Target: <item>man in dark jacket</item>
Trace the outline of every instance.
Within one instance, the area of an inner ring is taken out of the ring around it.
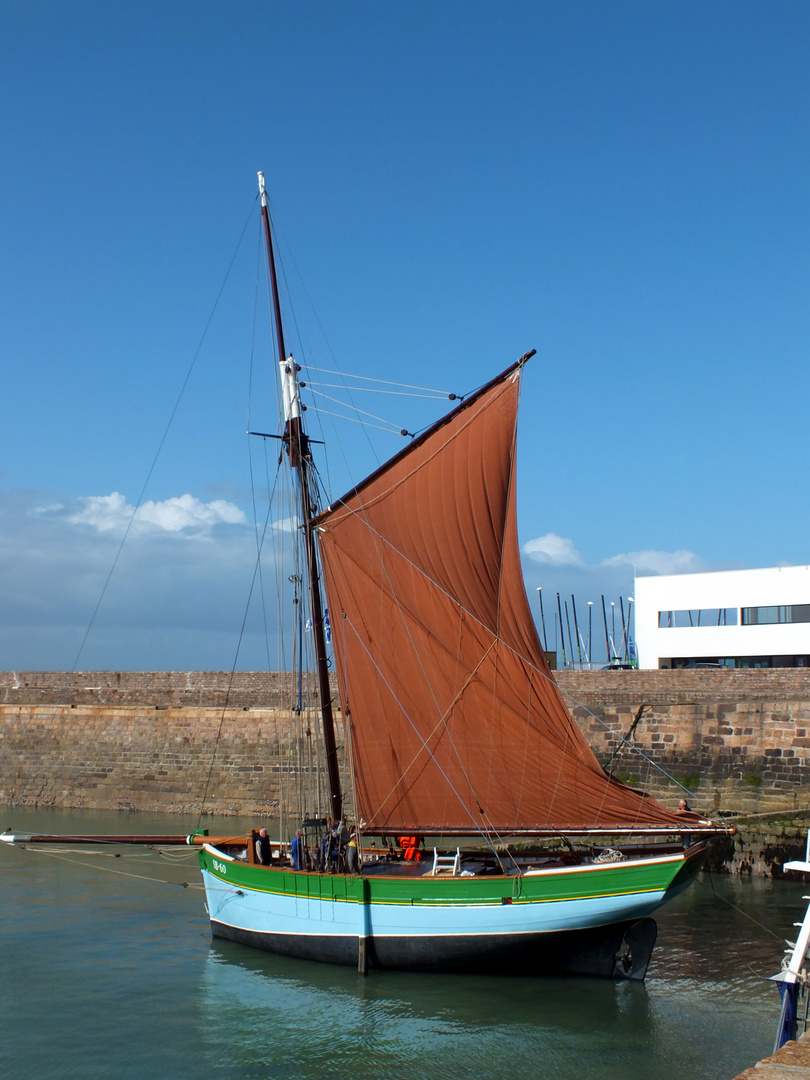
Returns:
[[[255,850],[256,860],[260,865],[267,866],[271,865],[271,844],[265,827],[261,827],[255,842]]]

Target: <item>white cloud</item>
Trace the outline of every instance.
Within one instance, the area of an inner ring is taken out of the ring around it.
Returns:
[[[146,501],[138,509],[132,527],[141,530],[148,529],[171,533],[190,530],[196,535],[207,532],[216,524],[247,524],[246,515],[234,504],[221,499],[206,503],[189,494],[160,501]],[[76,500],[68,507],[58,504],[43,508],[41,512],[57,513],[67,509],[66,520],[73,525],[87,525],[100,533],[123,532],[131,521],[135,510],[120,493],[114,492],[106,496],[91,496]]]
[[[202,502],[189,496],[147,504],[150,521],[137,522],[124,551],[117,550],[133,508],[120,493],[88,499],[56,499],[25,492],[0,492],[0,644],[7,668],[68,670],[77,661],[84,670],[223,669],[232,666],[238,642],[240,668],[281,667],[275,620],[266,614],[276,610],[278,588],[285,586],[288,573],[275,549],[264,556],[262,577],[251,586],[257,556],[255,536],[238,507],[229,502]]]
[[[693,552],[683,549],[672,552],[650,549],[612,555],[595,564],[590,564],[574,545],[573,541],[551,532],[528,541],[523,546],[523,553],[533,561],[551,566],[577,568],[583,570],[595,569],[599,567],[612,568],[627,567],[640,574],[669,574],[695,572],[707,569],[704,560]]]
[[[570,539],[561,537],[554,533],[548,533],[543,536],[531,540],[525,543],[523,549],[525,554],[535,561],[557,566],[585,566],[585,559],[575,547]]]
[[[211,526],[219,523],[230,524],[245,524],[247,520],[246,516],[235,504],[222,500],[214,500],[209,503],[204,503],[189,494],[156,503],[152,501],[145,502],[139,509],[136,520],[147,522],[167,531],[178,531],[185,528],[197,526]]]
[[[292,535],[298,530],[300,523],[295,519],[290,517],[275,520],[270,526],[274,531]]]
[[[698,572],[709,568],[701,557],[688,550],[666,551],[649,549],[615,554],[591,563],[578,551],[572,540],[549,533],[523,544],[525,582],[540,634],[548,649],[560,648],[564,641],[566,649],[577,650],[568,634],[568,619],[571,624],[571,634],[576,634],[575,609],[577,613],[583,653],[590,655],[597,666],[606,663],[609,652],[618,647],[624,633],[623,621],[632,606],[627,601],[633,592],[635,575]],[[610,634],[613,646],[607,642]],[[567,605],[569,615],[564,614]]]
[[[683,549],[673,552],[658,550],[645,550],[612,556],[602,561],[601,566],[633,565],[636,574],[662,575],[700,572],[706,568],[705,561],[693,552]]]

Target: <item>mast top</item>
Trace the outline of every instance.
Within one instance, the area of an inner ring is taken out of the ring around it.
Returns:
[[[265,184],[265,179],[263,171],[258,171],[257,175],[258,179],[259,193],[261,197],[261,207],[267,207],[268,203]]]

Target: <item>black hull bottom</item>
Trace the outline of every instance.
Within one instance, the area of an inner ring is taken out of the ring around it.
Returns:
[[[653,919],[646,918],[633,923],[624,923],[585,930],[527,936],[509,935],[494,937],[458,936],[443,938],[374,938],[366,942],[365,961],[368,968],[423,972],[472,972],[510,974],[565,974],[627,979],[639,981],[644,979],[657,935],[657,925]],[[358,938],[352,937],[274,935],[236,928],[212,920],[212,936],[285,956],[357,967],[361,956]]]

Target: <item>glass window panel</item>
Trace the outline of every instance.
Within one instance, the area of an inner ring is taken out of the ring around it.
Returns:
[[[713,608],[709,609],[684,609],[672,611],[658,611],[658,628],[687,627],[695,627],[737,625],[738,619],[738,613],[736,608]],[[745,609],[755,611],[758,609]]]
[[[759,625],[810,622],[810,604],[762,606],[741,609],[742,625]]]

